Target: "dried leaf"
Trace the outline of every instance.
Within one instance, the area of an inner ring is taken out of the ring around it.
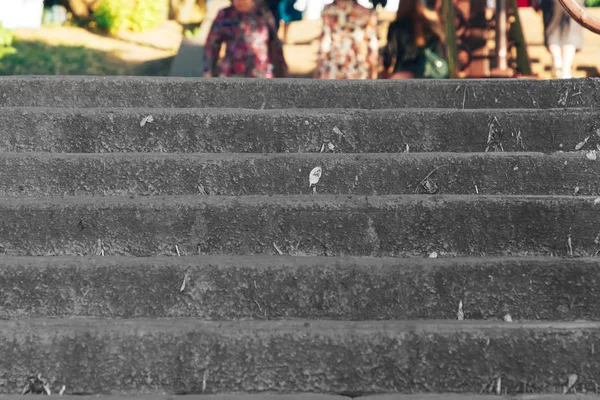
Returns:
[[[574,195],[576,196],[580,194],[580,187],[578,186],[576,186],[574,190]]]
[[[183,292],[185,290],[187,281],[188,280],[190,275],[189,274],[187,271],[184,276],[184,279],[180,288],[180,292]]]
[[[66,389],[66,385],[62,385],[62,386],[59,392],[59,396],[62,396],[64,393]]]
[[[576,383],[578,379],[578,375],[576,374],[571,374],[568,376],[568,380],[567,384],[568,390],[571,390]]]
[[[343,134],[341,130],[336,126],[334,126],[333,131],[340,136],[343,136]]]
[[[501,376],[499,376],[496,383],[496,394],[499,395],[501,394]]]
[[[319,166],[315,167],[309,174],[309,188],[315,186],[318,182],[321,176],[322,172],[322,168]]]
[[[435,251],[434,251],[430,253],[428,257],[431,258],[436,258],[438,257],[438,253]]]
[[[143,118],[140,124],[141,127],[145,126],[146,123],[149,123],[154,121],[152,116],[150,115],[148,116]]]
[[[590,160],[595,160],[597,159],[597,155],[595,150],[593,150],[586,153],[586,158],[588,158]]]
[[[330,142],[329,141],[328,146],[329,150],[333,152],[335,148],[334,144]]]
[[[325,148],[325,143],[323,143],[321,149],[320,148],[320,153],[323,153]]]
[[[206,389],[207,385],[208,373],[208,369],[206,369],[203,374],[202,387],[202,392],[204,393]]]
[[[511,318],[510,314],[506,314],[504,317],[504,321],[507,322],[513,322],[512,318]]]
[[[599,197],[595,199],[594,202],[595,205],[600,204],[600,197]]]
[[[576,145],[575,148],[576,151],[580,150],[588,141],[589,140],[589,136],[585,138],[584,141],[581,142]]]
[[[460,320],[464,320],[463,305],[462,301],[459,301],[459,303],[457,315],[457,319]]]

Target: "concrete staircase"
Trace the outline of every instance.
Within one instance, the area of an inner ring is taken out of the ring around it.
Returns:
[[[397,394],[396,398],[430,398],[424,394],[454,392],[453,399],[472,399],[498,391],[505,395],[559,393],[578,375],[572,391],[594,393],[600,383],[600,233],[600,150],[600,80],[516,81],[369,82],[66,77],[0,77],[0,316],[0,393],[15,395],[44,381],[51,393],[121,395],[156,396],[238,393],[313,393],[315,399]],[[318,165],[323,171],[315,192],[309,186],[309,174]],[[456,320],[460,302],[464,320]]]

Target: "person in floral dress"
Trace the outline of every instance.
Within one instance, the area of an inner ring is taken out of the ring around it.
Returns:
[[[288,69],[284,58],[282,44],[278,38],[273,16],[269,10],[261,5],[256,4],[254,0],[233,0],[233,5],[224,9],[220,10],[213,23],[205,45],[204,72],[205,77],[219,76],[224,77],[243,77],[264,78],[283,77],[288,75]],[[225,44],[225,56],[219,61],[220,50],[223,43]]]
[[[320,40],[317,64],[314,77],[321,79],[377,79],[379,54],[378,53],[377,20],[376,12],[362,6],[352,0],[337,0],[323,9],[323,28]]]

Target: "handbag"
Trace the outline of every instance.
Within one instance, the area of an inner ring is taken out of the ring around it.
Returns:
[[[424,48],[420,57],[417,72],[417,77],[425,79],[447,79],[449,76],[449,71],[448,62],[434,51],[435,43]]]

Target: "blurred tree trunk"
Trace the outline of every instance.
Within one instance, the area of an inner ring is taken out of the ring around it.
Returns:
[[[69,0],[64,2],[68,10],[75,16],[79,18],[89,18],[92,11],[93,11],[94,7],[100,0]]]
[[[199,23],[206,17],[206,0],[169,0],[170,5],[169,18],[177,21],[182,24],[190,24]]]

